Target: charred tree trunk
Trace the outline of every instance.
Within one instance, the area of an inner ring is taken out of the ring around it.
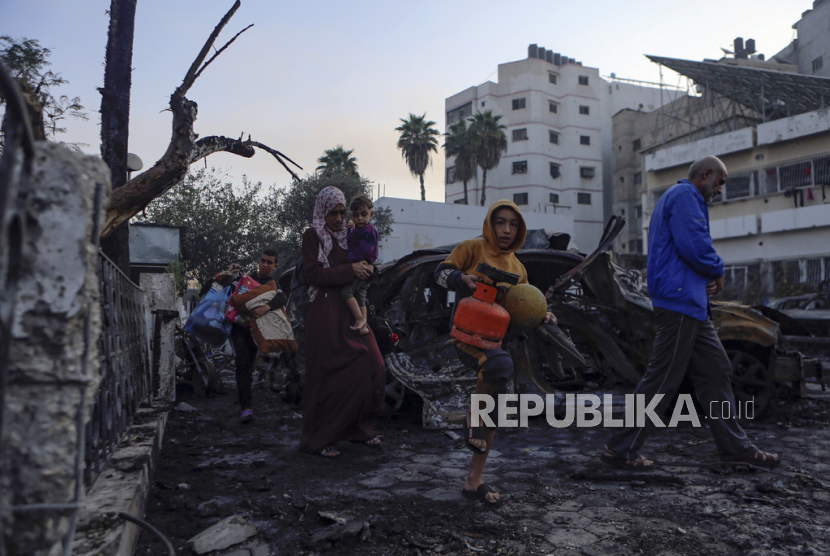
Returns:
[[[111,0],[110,17],[106,55],[106,64],[101,106],[102,126],[101,132],[102,144],[102,157],[110,169],[113,192],[127,184],[127,165],[132,58],[136,6],[137,0]],[[128,224],[125,222],[101,242],[102,249],[125,274],[129,275],[130,261]]]

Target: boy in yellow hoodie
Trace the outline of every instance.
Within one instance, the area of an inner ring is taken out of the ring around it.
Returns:
[[[455,308],[461,299],[472,294],[484,276],[476,271],[477,265],[483,262],[495,268],[521,276],[518,283],[528,283],[526,270],[514,253],[523,245],[527,230],[519,208],[512,201],[500,200],[491,205],[483,224],[483,237],[464,241],[457,246],[445,261],[438,266],[435,272],[435,279],[438,285],[457,292]],[[509,354],[501,348],[487,350],[453,339],[460,360],[466,365],[477,370],[476,394],[496,395],[506,392],[506,387],[514,372],[513,362]],[[480,423],[471,423],[469,412],[467,418],[468,435],[465,441],[474,454],[462,492],[465,497],[492,504],[499,504],[499,493],[490,485],[483,482],[482,475],[495,433],[493,429],[485,430]],[[557,321],[549,309],[543,322]]]

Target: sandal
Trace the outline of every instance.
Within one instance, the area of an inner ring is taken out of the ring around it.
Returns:
[[[334,444],[330,444],[321,449],[316,452],[316,454],[322,457],[329,459],[333,459],[342,456],[341,452],[338,450]]]
[[[781,461],[776,453],[764,452],[760,450],[757,450],[749,454],[738,457],[733,457],[721,458],[721,463],[737,464],[741,464],[768,469],[774,468],[779,465]]]
[[[486,443],[486,434],[487,430],[486,427],[470,427],[470,415],[468,414],[466,418],[465,425],[466,432],[465,437],[465,443],[468,448],[475,453],[482,454],[487,454],[489,447],[482,449],[474,445],[470,440],[484,440]]]
[[[379,436],[376,436],[368,440],[364,441],[363,440],[363,444],[369,447],[376,448],[381,448],[382,446],[382,442]]]
[[[640,455],[636,459],[630,460],[620,457],[612,451],[605,445],[605,453],[601,455],[601,461],[607,464],[623,469],[627,469],[633,471],[649,471],[653,468],[654,462],[645,458],[644,456]]]
[[[500,498],[494,501],[487,498],[487,494],[492,493],[498,494],[498,491],[490,485],[486,483],[482,483],[475,491],[470,491],[464,488],[461,489],[462,496],[466,498],[480,501],[493,506],[499,505],[501,501]]]

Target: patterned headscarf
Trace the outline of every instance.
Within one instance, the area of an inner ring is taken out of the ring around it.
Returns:
[[[330,186],[321,190],[317,197],[314,210],[312,224],[320,240],[317,260],[326,268],[330,267],[328,256],[333,248],[332,237],[336,240],[340,248],[347,249],[347,231],[345,227],[340,231],[335,232],[326,227],[325,217],[339,204],[346,205],[346,200],[342,191],[336,187]],[[319,288],[315,286],[309,286],[309,297],[313,302]]]

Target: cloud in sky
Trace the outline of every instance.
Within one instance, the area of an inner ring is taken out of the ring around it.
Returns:
[[[324,150],[340,144],[355,151],[361,174],[385,186],[388,196],[419,198],[419,180],[411,176],[395,145],[400,117],[425,113],[444,131],[444,98],[495,77],[497,64],[525,58],[527,45],[534,42],[600,69],[600,74],[658,82],[659,69],[642,55],[653,54],[696,60],[721,57],[720,47],[731,48],[734,37],[755,38],[760,51],[772,56],[795,38],[791,26],[812,3],[808,1],[748,0],[682,2],[661,0],[561,2],[431,1],[412,3],[357,0],[349,3],[325,1],[283,3],[269,0],[245,0],[216,43],[218,47],[251,22],[255,24],[207,69],[187,95],[200,106],[196,129],[201,136],[246,134],[287,154],[311,173]],[[137,4],[131,106],[130,151],[137,153],[148,167],[164,153],[170,137],[170,114],[162,110],[211,31],[233,3],[229,0],[171,0],[163,2],[139,0]],[[71,82],[59,92],[80,97],[91,117],[89,122],[69,122],[63,140],[91,144],[87,151],[98,154],[100,97],[96,88],[102,85],[109,2],[105,0],[0,2],[0,35],[33,38],[52,50],[52,68]],[[244,174],[267,185],[288,185],[290,176],[268,154],[260,151],[252,160],[219,153],[210,157],[207,164],[225,168],[235,177]],[[439,153],[425,177],[428,200],[443,201],[443,154]],[[678,76],[664,70],[667,82],[678,84]]]

